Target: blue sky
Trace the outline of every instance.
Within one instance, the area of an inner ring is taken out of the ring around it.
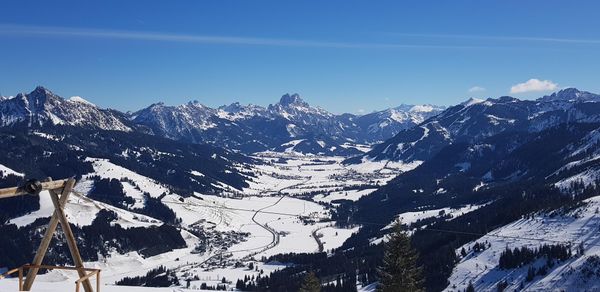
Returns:
[[[493,97],[511,95],[522,98],[538,97],[557,89],[569,86],[600,93],[600,34],[599,1],[244,1],[141,1],[1,1],[0,6],[0,93],[5,96],[32,90],[35,85],[43,85],[65,97],[79,95],[101,106],[132,111],[158,101],[177,105],[194,99],[211,107],[236,101],[265,105],[276,102],[283,93],[299,93],[310,103],[335,112],[366,112],[406,103],[456,104],[470,97]]]

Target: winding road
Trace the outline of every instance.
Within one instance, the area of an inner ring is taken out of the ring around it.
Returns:
[[[269,227],[267,223],[263,224],[256,220],[257,215],[263,211],[267,209],[275,206],[281,202],[287,195],[281,193],[286,189],[293,188],[304,184],[311,180],[311,177],[308,178],[302,182],[292,185],[281,188],[277,192],[280,196],[278,200],[274,203],[256,210],[251,219],[254,223],[269,232],[272,236],[271,242],[263,246],[253,248],[230,251],[221,251],[207,258],[203,261],[197,264],[193,264],[183,265],[189,268],[195,266],[200,266],[212,260],[225,254],[229,254],[245,252],[255,251],[243,257],[242,260],[248,260],[253,256],[273,248],[279,244],[280,236],[278,232],[274,228]]]

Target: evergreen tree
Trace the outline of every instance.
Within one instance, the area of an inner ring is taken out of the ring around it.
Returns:
[[[383,265],[379,269],[380,284],[378,291],[386,292],[391,291],[425,291],[422,287],[423,281],[421,267],[417,266],[417,260],[418,256],[415,250],[411,247],[410,240],[407,234],[403,231],[401,221],[396,221],[392,227],[392,231],[388,236],[388,241],[384,244],[385,252],[383,261]]]
[[[474,286],[473,286],[472,282],[469,282],[469,284],[466,290],[464,291],[467,292],[475,292]]]
[[[305,277],[301,286],[299,292],[320,292],[321,290],[321,285],[320,281],[313,272],[309,272]]]

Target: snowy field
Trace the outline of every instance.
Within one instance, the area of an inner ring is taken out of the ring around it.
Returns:
[[[224,185],[224,197],[196,193],[191,197],[183,198],[160,183],[103,159],[89,158],[95,172],[83,176],[76,186],[66,206],[66,213],[71,222],[79,226],[90,225],[98,212],[103,209],[114,211],[118,216],[117,223],[124,227],[148,226],[163,224],[159,220],[87,198],[96,177],[121,180],[126,195],[134,200],[132,208],[143,207],[145,191],[155,198],[165,194],[161,201],[174,211],[181,220],[181,233],[188,247],[146,258],[135,252],[124,254],[113,253],[97,262],[86,262],[87,267],[102,269],[102,291],[189,291],[181,288],[136,288],[115,286],[114,282],[126,277],[139,276],[162,265],[175,271],[180,279],[198,278],[190,282],[191,291],[197,291],[202,283],[209,285],[220,284],[224,276],[233,288],[237,279],[259,275],[261,271],[266,274],[285,267],[284,263],[264,262],[260,260],[280,253],[301,252],[320,252],[319,243],[324,251],[329,251],[342,245],[358,228],[346,229],[336,228],[330,218],[330,210],[323,204],[343,199],[354,201],[376,190],[377,186],[418,165],[367,161],[362,165],[342,165],[343,158],[304,155],[292,152],[284,153],[264,152],[255,157],[265,163],[253,166],[255,175],[249,187],[232,195]],[[53,271],[38,277],[33,291],[74,291],[74,282],[77,278],[76,274],[63,271]],[[14,219],[9,222],[21,227],[30,224],[37,218],[50,217],[53,211],[52,203],[47,193],[40,194],[40,209],[29,214]],[[17,284],[14,279],[0,280],[0,291],[12,290]],[[210,239],[206,245],[193,233],[200,230]],[[1,165],[0,170],[6,174],[20,174]],[[200,252],[195,251],[198,246],[206,247]],[[195,175],[202,176],[200,172],[191,170]],[[251,263],[256,268],[252,270],[247,268]]]
[[[244,194],[253,194],[263,196],[281,192],[293,196],[309,196],[320,202],[330,202],[340,199],[356,201],[361,197],[367,195],[399,174],[413,169],[421,163],[417,162],[406,164],[398,162],[364,160],[362,164],[350,165],[343,164],[344,157],[338,157],[307,155],[293,152],[289,153],[263,152],[258,154],[255,158],[262,160],[264,164],[256,166],[254,172],[257,176],[250,181],[250,187],[244,190]]]

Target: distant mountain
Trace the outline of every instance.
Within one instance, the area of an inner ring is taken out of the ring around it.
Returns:
[[[66,100],[54,94],[50,91],[40,86],[28,94],[19,94],[13,98],[0,100],[0,126],[9,126],[16,127],[20,126],[33,127],[41,127],[47,125],[67,125],[108,130],[131,131],[132,129],[124,115],[116,111],[111,110],[101,109],[79,97],[70,100]]]
[[[386,159],[409,162],[419,160],[423,161],[432,157],[445,147],[452,144],[464,142],[473,143],[500,133],[510,131],[537,132],[563,123],[590,122],[600,121],[600,95],[569,88],[535,100],[520,100],[512,97],[506,96],[484,100],[471,99],[461,104],[451,107],[414,127],[402,131],[392,138],[376,146],[364,156],[369,159],[382,160]],[[348,161],[353,162],[359,162],[363,157],[359,157]]]
[[[442,112],[445,108],[440,106],[430,105],[401,105],[397,107],[375,112],[354,118],[356,123],[361,128],[361,132],[368,135],[363,138],[371,141],[383,141],[393,136],[403,130],[412,128],[425,120]]]
[[[362,143],[368,144],[387,139],[403,129],[409,128],[440,112],[443,108],[435,106],[419,106],[405,105],[395,108],[360,116],[349,114],[336,115],[318,107],[312,107],[297,94],[284,94],[278,103],[265,107],[235,103],[214,109],[194,102],[178,106],[167,106],[161,103],[152,105],[131,115],[132,122],[149,128],[157,135],[199,143],[209,143],[228,148],[249,152],[269,150],[286,150],[307,153],[334,155],[349,155],[362,153],[349,144]]]
[[[442,111],[442,107],[427,105],[420,106],[406,105],[362,115],[345,114],[337,115],[318,107],[311,106],[297,94],[284,94],[278,102],[267,107],[234,103],[216,108],[206,106],[197,101],[192,101],[182,105],[172,106],[159,102],[132,113],[124,113],[114,110],[100,108],[81,97],[77,96],[65,99],[40,86],[28,94],[22,93],[10,98],[0,97],[0,127],[18,127],[39,128],[47,126],[67,125],[95,129],[125,131],[138,131],[176,140],[195,143],[208,144],[247,153],[269,150],[286,150],[304,153],[351,156],[363,153],[353,144],[370,144],[386,140],[402,130],[411,128]]]

